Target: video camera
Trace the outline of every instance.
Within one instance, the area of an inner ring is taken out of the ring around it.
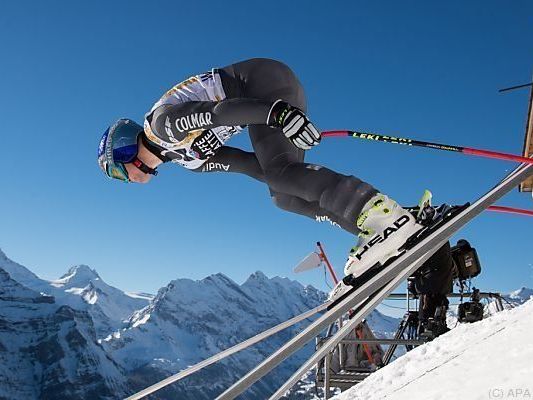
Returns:
[[[481,266],[476,249],[472,247],[468,241],[464,239],[460,239],[455,246],[451,248],[452,259],[453,259],[455,265],[454,272],[454,279],[458,279],[460,281],[465,281],[468,279],[478,276],[481,272]]]

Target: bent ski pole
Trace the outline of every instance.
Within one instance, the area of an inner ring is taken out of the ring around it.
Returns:
[[[323,137],[341,137],[350,136],[356,138],[403,145],[431,148],[439,150],[458,152],[469,155],[473,155],[488,158],[507,160],[523,163],[533,164],[533,158],[531,158],[510,154],[492,151],[452,145],[435,143],[405,138],[383,135],[375,133],[344,130],[333,130],[331,131],[325,131],[320,135]]]

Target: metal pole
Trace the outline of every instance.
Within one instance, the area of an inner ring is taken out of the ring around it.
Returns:
[[[421,345],[427,342],[423,340],[407,339],[343,339],[340,343],[349,344],[360,344],[364,343],[373,344],[386,344],[407,345]]]
[[[341,369],[343,369],[346,362],[344,355],[343,350],[344,347],[342,343],[339,343],[337,349],[337,350],[339,354],[339,364]],[[342,325],[339,325],[339,331],[342,327]]]
[[[411,146],[415,146],[455,152],[488,158],[507,160],[512,161],[529,164],[533,164],[533,159],[531,158],[505,153],[493,151],[453,145],[422,141],[409,138],[405,138],[383,135],[376,133],[344,130],[332,131],[325,131],[321,133],[322,137],[351,137],[368,140]]]
[[[491,206],[487,208],[487,210],[495,212],[496,212],[521,215],[528,216],[533,216],[533,210],[528,210],[511,207],[499,206]]]
[[[407,285],[406,292],[406,307],[408,313],[410,310],[410,306],[409,285]]]
[[[272,335],[286,328],[304,320],[317,313],[327,308],[328,303],[325,303],[317,307],[267,330],[245,341],[223,351],[217,354],[159,382],[125,399],[126,400],[138,400],[166,386],[182,379],[208,366],[263,340]]]
[[[330,262],[322,245],[320,241],[316,243],[320,253],[320,257],[325,263],[327,267],[335,285],[338,285],[339,280]],[[343,348],[342,343],[338,345],[339,359],[339,363],[342,370],[345,362],[343,355]],[[343,324],[342,315],[338,321],[338,329],[341,329]],[[327,331],[329,336],[331,329]]]
[[[324,369],[325,369],[324,374],[324,398],[325,400],[329,399],[330,391],[330,377],[331,361],[331,357],[332,359],[331,353],[328,353],[325,358]]]
[[[339,282],[338,278],[331,264],[328,259],[324,250],[321,244],[321,242],[317,242],[317,245],[320,251],[321,257],[324,261],[326,264],[331,275],[335,285]]]
[[[533,81],[532,83],[524,84],[510,87],[501,89],[498,92],[502,93],[503,92],[509,91],[517,89],[522,88],[533,86]]]
[[[500,312],[504,310],[504,306],[503,305],[501,296],[497,296],[496,298],[497,310],[498,311]]]

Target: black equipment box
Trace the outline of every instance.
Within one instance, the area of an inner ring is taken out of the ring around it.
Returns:
[[[473,301],[469,301],[471,302],[466,302],[459,305],[458,310],[458,318],[459,322],[464,323],[470,323],[480,321],[483,319],[484,309],[483,305],[481,303]]]
[[[462,281],[475,277],[480,274],[481,270],[480,262],[475,248],[471,247],[468,241],[462,239],[457,242],[456,246],[451,248],[451,252],[456,268],[457,276],[455,277]]]

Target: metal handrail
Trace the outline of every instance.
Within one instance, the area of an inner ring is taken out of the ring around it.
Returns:
[[[312,316],[327,308],[329,301],[321,305],[292,318],[253,337],[246,340],[211,357],[185,369],[153,385],[148,387],[143,390],[128,397],[124,400],[138,400],[168,385],[178,381],[204,368],[229,356],[245,349],[269,337],[278,332],[287,328]]]

